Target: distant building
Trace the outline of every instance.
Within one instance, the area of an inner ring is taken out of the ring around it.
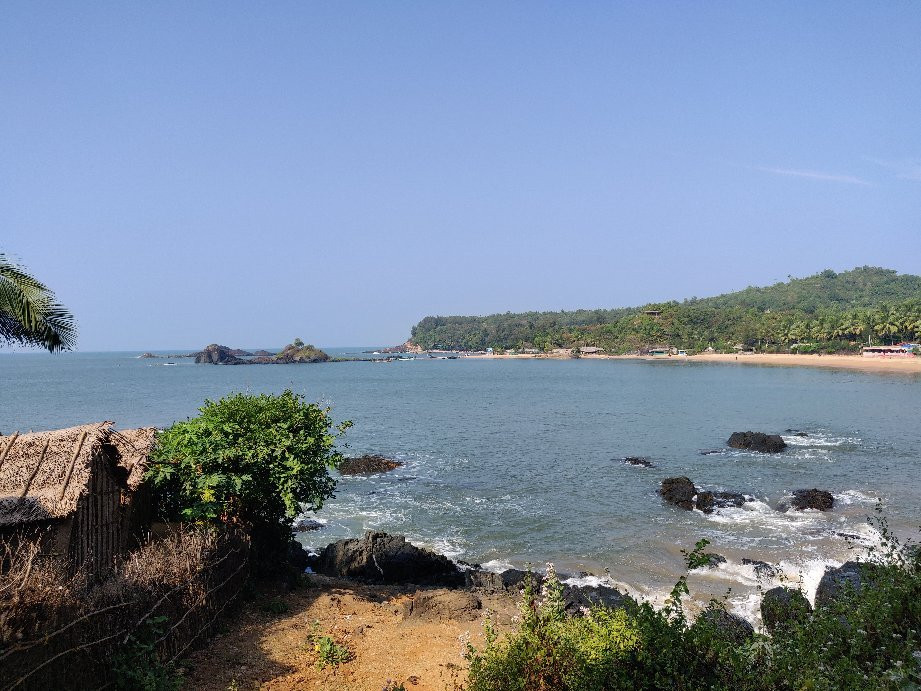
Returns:
[[[648,349],[648,355],[652,357],[667,357],[671,355],[672,349],[668,346],[653,346]]]
[[[588,355],[597,354],[603,353],[603,349],[598,347],[580,347],[579,350],[580,354],[584,355]]]
[[[648,316],[652,316],[656,317],[660,316],[661,312],[660,310],[650,309],[651,310],[646,310],[645,309],[644,314]]]

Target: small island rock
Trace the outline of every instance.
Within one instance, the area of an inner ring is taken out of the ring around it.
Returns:
[[[402,466],[403,463],[385,457],[374,455],[364,455],[359,457],[344,459],[339,466],[339,473],[345,475],[372,474],[390,471]]]
[[[669,478],[662,481],[659,493],[666,502],[673,504],[687,510],[692,510],[694,505],[694,498],[697,493],[697,489],[689,478],[683,477]]]
[[[793,492],[792,507],[797,510],[814,509],[822,511],[827,511],[833,508],[834,502],[834,498],[830,492],[813,488],[814,489],[798,489]]]
[[[731,448],[752,450],[763,453],[777,453],[782,451],[786,448],[786,444],[780,435],[769,435],[764,433],[747,431],[748,432],[736,432],[731,435],[727,443]]]

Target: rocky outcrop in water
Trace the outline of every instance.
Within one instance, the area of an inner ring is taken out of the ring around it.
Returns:
[[[767,591],[763,596],[760,608],[763,622],[768,631],[772,634],[795,623],[803,622],[812,611],[812,607],[804,595],[798,590],[778,586]]]
[[[731,435],[727,443],[731,448],[750,450],[765,453],[777,453],[783,451],[787,446],[780,435],[769,435],[764,433],[747,431],[748,432],[736,432]]]
[[[639,457],[631,456],[623,459],[624,464],[635,466],[647,468],[651,468],[655,467],[654,463],[645,457]]]
[[[830,492],[813,488],[814,489],[799,489],[794,491],[791,503],[792,507],[797,510],[816,509],[822,511],[827,511],[833,508],[834,504],[834,500],[833,496]]]
[[[740,493],[722,491],[716,492],[702,491],[697,494],[695,502],[696,508],[704,513],[711,513],[717,508],[740,507],[746,502],[746,497]]]
[[[347,475],[372,474],[387,472],[402,466],[403,463],[385,457],[374,455],[365,455],[360,457],[344,459],[340,464],[339,469],[340,474]]]
[[[692,510],[694,506],[694,498],[697,493],[697,489],[689,478],[682,476],[683,477],[669,478],[662,481],[659,492],[665,501],[687,510]]]
[[[246,361],[233,354],[233,350],[226,346],[215,344],[210,344],[201,351],[194,355],[194,362],[198,364],[214,364],[231,365],[246,364]]]
[[[769,563],[759,560],[755,560],[747,558],[742,558],[741,563],[744,565],[752,566],[756,577],[759,579],[774,579],[778,574],[777,569]]]
[[[327,546],[320,555],[316,568],[317,572],[324,575],[380,584],[409,584],[454,587],[464,585],[465,578],[455,563],[441,555],[426,549],[419,548],[406,541],[404,536],[396,536],[381,532],[367,531],[362,538],[340,540]]]
[[[873,564],[862,563],[849,561],[837,568],[827,567],[820,581],[815,595],[815,606],[818,608],[829,605],[839,598],[846,590],[859,591],[864,587],[868,581],[872,581],[879,567]]]
[[[517,569],[509,569],[499,573],[484,570],[477,567],[465,572],[465,579],[467,587],[489,593],[518,593],[524,589],[527,579],[531,579],[532,587],[536,593],[543,582],[543,578],[541,574],[534,572],[529,572]]]

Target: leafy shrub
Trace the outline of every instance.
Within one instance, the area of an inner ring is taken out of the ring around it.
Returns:
[[[157,655],[155,641],[162,633],[168,619],[162,616],[150,618],[129,637],[127,643],[113,659],[113,669],[115,677],[115,688],[124,691],[177,691],[182,688],[182,678],[176,672],[173,666],[162,664]]]
[[[332,493],[336,482],[327,471],[338,466],[342,456],[335,450],[335,441],[351,424],[346,422],[334,427],[328,410],[304,401],[302,397],[286,389],[281,395],[231,395],[216,402],[206,401],[198,417],[176,423],[161,434],[147,474],[158,490],[158,507],[164,518],[197,521],[217,520],[241,525],[252,532],[254,548],[280,551],[287,545],[291,522],[304,508],[317,509]]]
[[[593,609],[583,618],[567,618],[561,609],[560,586],[551,568],[541,600],[527,587],[522,604],[522,621],[518,629],[501,640],[487,621],[485,647],[481,652],[468,645],[469,691],[595,691],[623,689],[735,689],[743,691],[867,689],[921,689],[921,550],[900,546],[881,517],[873,521],[883,537],[882,550],[870,551],[865,586],[859,590],[846,589],[839,599],[802,620],[789,622],[774,638],[757,634],[750,640],[734,638],[705,616],[689,624],[681,599],[688,594],[686,574],[678,580],[664,608],[657,610],[647,603],[633,603],[620,610]],[[704,539],[685,555],[688,571],[704,557]],[[720,602],[711,601],[709,608],[721,608]]]
[[[346,646],[339,644],[331,637],[327,635],[312,635],[314,653],[316,654],[317,660],[316,664],[318,668],[322,669],[328,666],[333,666],[347,662],[353,658],[353,654]]]
[[[286,613],[290,610],[289,605],[283,600],[279,598],[273,598],[264,602],[260,605],[260,609],[269,614],[278,615]]]

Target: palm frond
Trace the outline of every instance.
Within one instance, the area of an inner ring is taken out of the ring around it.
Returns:
[[[43,347],[52,352],[72,349],[76,344],[77,326],[74,318],[66,308],[57,302],[53,292],[0,252],[0,340],[13,343]]]

